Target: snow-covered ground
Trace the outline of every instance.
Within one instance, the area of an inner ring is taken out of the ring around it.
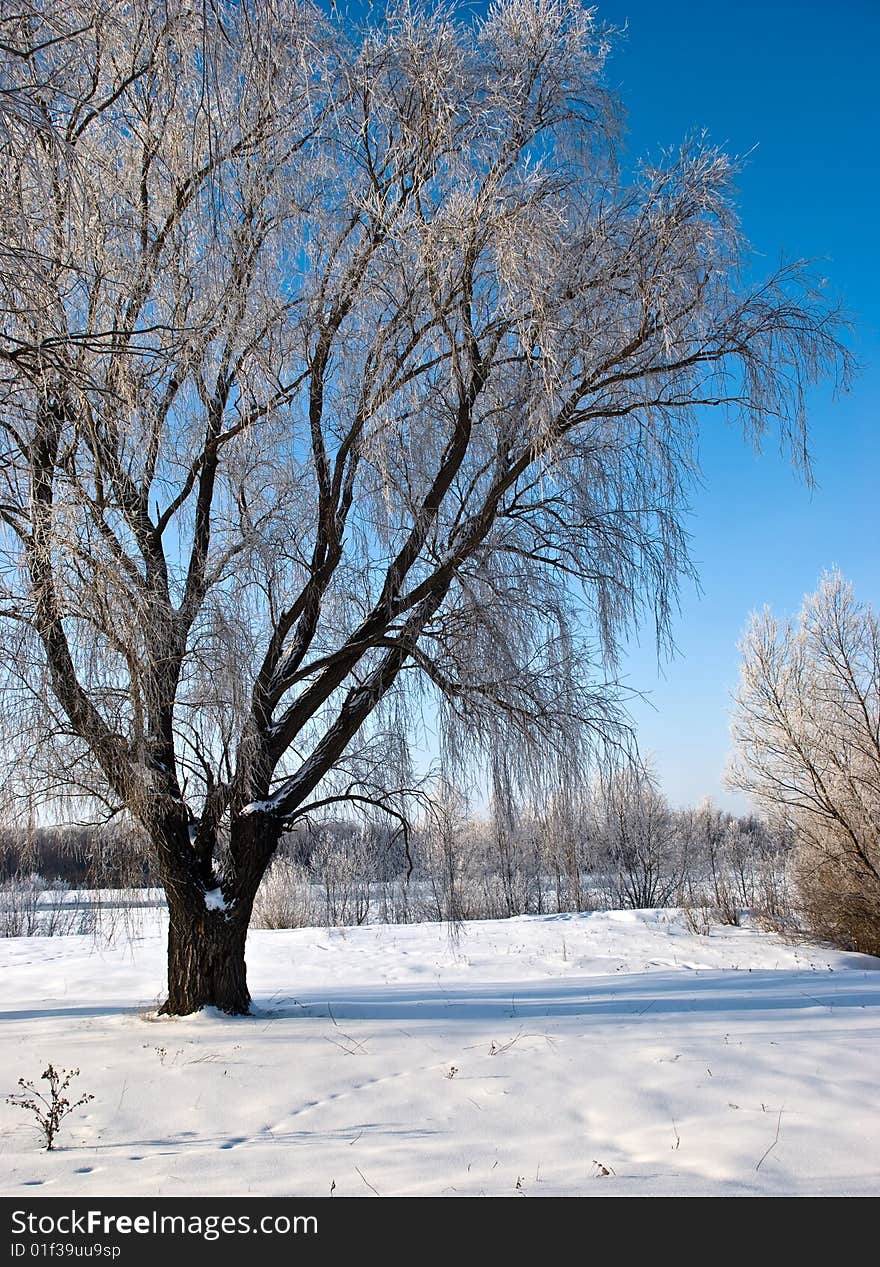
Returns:
[[[162,915],[135,936],[102,947],[87,937],[0,940],[0,1092],[14,1092],[19,1076],[36,1080],[46,1063],[81,1069],[74,1089],[96,1097],[66,1121],[55,1153],[42,1153],[28,1114],[0,1103],[0,1191],[7,1195],[216,1194],[328,1195],[419,1194],[880,1194],[880,1108],[876,1072],[880,1035],[880,959],[792,945],[752,929],[716,928],[709,937],[691,934],[677,913],[658,911],[532,917],[464,925],[457,942],[438,924],[252,933],[247,958],[256,1015],[241,1020],[207,1012],[188,1019],[157,1019],[155,1009],[163,979]]]

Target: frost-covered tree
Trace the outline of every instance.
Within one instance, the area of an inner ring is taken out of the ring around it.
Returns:
[[[824,575],[817,591],[807,596],[797,620],[780,621],[767,610],[754,616],[742,643],[742,672],[733,723],[733,735],[737,750],[730,781],[795,831],[797,876],[805,911],[814,930],[842,945],[876,954],[880,951],[880,617],[871,606],[857,602],[852,586],[836,571]]]
[[[170,910],[168,1012],[249,1008],[243,949],[254,897],[283,830],[337,800],[404,815],[422,711],[435,710],[448,769],[492,757],[495,787],[540,788],[615,733],[619,711],[605,679],[621,632],[650,611],[663,637],[678,580],[690,570],[681,520],[695,467],[698,420],[719,405],[757,438],[771,425],[804,461],[803,387],[827,372],[847,376],[837,317],[796,263],[753,285],[732,202],[736,163],[698,138],[624,179],[614,161],[620,109],[601,81],[610,35],[577,0],[500,0],[484,17],[399,2],[359,24],[295,0],[219,0],[208,6],[153,0],[45,0],[4,9],[0,43],[1,401],[5,746],[21,760],[8,786],[40,801],[133,818],[150,835]]]
[[[638,909],[668,905],[677,895],[686,870],[686,858],[676,817],[659,791],[651,772],[632,762],[611,771],[597,789],[597,821],[600,856],[606,868],[609,887],[616,905]]]

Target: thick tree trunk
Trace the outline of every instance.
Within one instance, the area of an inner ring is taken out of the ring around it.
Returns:
[[[165,1015],[187,1015],[207,1006],[213,1006],[227,1013],[241,1015],[249,1013],[250,997],[247,985],[245,955],[246,923],[225,911],[206,909],[196,917],[172,911],[168,936],[168,996],[160,1011]]]
[[[237,818],[231,826],[230,851],[223,888],[225,902],[220,910],[207,900],[206,891],[218,885],[210,857],[201,858],[191,852],[188,824],[183,823],[175,837],[173,826],[157,837],[164,874],[169,913],[168,954],[168,996],[160,1011],[168,1015],[187,1015],[210,1005],[233,1015],[248,1015],[251,1001],[246,978],[245,943],[256,892],[277,845],[280,832],[278,824],[266,813],[251,813]]]

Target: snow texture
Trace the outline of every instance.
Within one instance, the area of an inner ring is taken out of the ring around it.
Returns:
[[[257,813],[271,813],[277,808],[274,800],[260,800],[262,801],[251,802],[243,807],[240,817],[248,816]]]
[[[247,945],[254,1017],[235,1019],[210,1011],[183,1020],[156,1017],[163,972],[164,914],[154,911],[138,935],[102,945],[87,937],[10,939],[0,942],[0,1091],[11,1092],[19,1077],[36,1078],[47,1062],[82,1069],[74,1089],[97,1097],[64,1123],[57,1153],[43,1154],[27,1114],[0,1104],[0,1192],[34,1196],[250,1194],[358,1194],[617,1195],[880,1194],[880,1103],[876,1095],[876,1052],[880,1043],[880,959],[784,942],[750,928],[715,928],[708,937],[692,934],[676,911],[606,912],[466,924],[456,940],[437,924],[253,932]]]

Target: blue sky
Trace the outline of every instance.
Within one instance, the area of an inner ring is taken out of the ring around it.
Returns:
[[[795,614],[824,571],[835,565],[855,585],[857,596],[880,606],[880,552],[878,548],[878,476],[880,472],[880,232],[880,119],[876,66],[880,52],[880,1],[840,0],[834,5],[807,0],[595,0],[598,19],[627,30],[615,40],[605,79],[627,107],[624,164],[655,155],[699,129],[733,154],[749,155],[739,183],[739,208],[744,232],[753,245],[755,277],[773,271],[781,258],[810,258],[828,282],[828,295],[842,299],[855,323],[849,344],[861,368],[851,393],[835,401],[829,386],[815,389],[809,401],[810,446],[815,484],[808,488],[770,435],[760,455],[713,412],[706,420],[701,447],[703,482],[693,496],[687,525],[702,590],[685,585],[672,629],[678,654],[659,663],[651,627],[632,639],[620,668],[627,688],[647,695],[630,703],[642,753],[650,757],[663,789],[674,804],[693,804],[708,796],[729,809],[747,809],[746,799],[724,788],[732,697],[739,676],[738,642],[751,612],[769,604],[779,615]],[[461,13],[485,11],[486,0],[471,0],[458,6]]]
[[[650,693],[651,702],[632,705],[642,751],[651,755],[662,786],[674,804],[697,801],[707,795],[732,809],[745,804],[721,785],[727,755],[730,701],[739,671],[736,644],[750,611],[768,604],[780,613],[794,613],[823,570],[836,564],[864,599],[880,603],[878,538],[880,287],[877,63],[880,46],[880,7],[875,0],[845,0],[832,7],[809,0],[702,4],[680,0],[611,0],[599,6],[599,17],[628,29],[608,66],[608,83],[620,92],[628,112],[627,161],[676,142],[691,129],[706,128],[712,140],[741,155],[754,148],[740,182],[743,229],[757,250],[756,271],[772,269],[780,255],[814,258],[856,320],[851,346],[862,367],[852,393],[835,402],[829,389],[817,389],[810,398],[810,430],[816,487],[811,490],[798,478],[771,438],[760,456],[714,417],[707,419],[702,442],[703,487],[694,494],[689,528],[703,592],[686,587],[674,628],[678,656],[659,667],[650,629],[632,644],[621,668],[630,687]]]

